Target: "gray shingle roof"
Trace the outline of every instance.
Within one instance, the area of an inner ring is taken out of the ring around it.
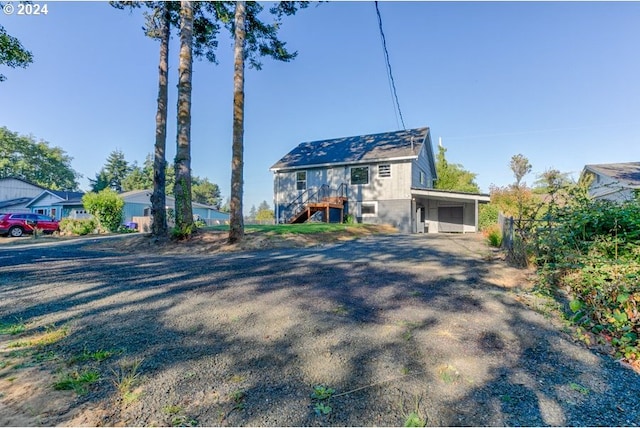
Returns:
[[[359,163],[365,162],[417,156],[429,132],[429,127],[367,135],[347,137],[301,143],[271,167],[272,170],[276,170],[319,165]]]
[[[622,183],[633,186],[636,186],[640,185],[640,162],[628,162],[624,163],[596,164],[586,165],[585,169],[590,170],[595,173],[610,177]]]

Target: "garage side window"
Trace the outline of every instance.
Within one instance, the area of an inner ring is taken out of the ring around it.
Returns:
[[[296,189],[299,190],[303,190],[303,191],[307,189],[307,172],[305,171],[300,171],[296,173]]]
[[[369,183],[369,167],[368,166],[364,167],[352,167],[350,172],[351,184],[354,185],[365,185]]]
[[[377,202],[373,201],[375,202],[362,202],[361,207],[361,213],[362,217],[373,217],[377,216]]]

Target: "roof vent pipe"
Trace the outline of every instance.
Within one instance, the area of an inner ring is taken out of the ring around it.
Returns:
[[[439,147],[442,147],[442,137],[439,137]]]

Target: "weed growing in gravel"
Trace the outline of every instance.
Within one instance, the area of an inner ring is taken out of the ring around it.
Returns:
[[[62,374],[59,378],[53,385],[55,390],[73,390],[79,395],[87,394],[89,385],[90,385],[100,380],[100,374],[96,371],[92,370],[88,370],[80,373],[76,372]]]
[[[9,345],[10,348],[33,347],[42,347],[50,345],[55,343],[66,337],[68,334],[68,327],[62,327],[58,328],[54,325],[46,326],[45,332],[33,338],[26,340],[15,342]]]
[[[16,322],[18,323],[10,324],[0,323],[0,334],[16,335],[22,333],[26,330],[26,324],[21,321]]]
[[[138,399],[140,395],[140,392],[136,392],[134,389],[138,381],[140,373],[139,368],[143,360],[142,358],[137,358],[131,362],[121,362],[117,371],[116,370],[112,370],[114,377],[113,381],[124,402],[128,404]]]
[[[404,427],[425,427],[426,425],[426,421],[425,421],[416,413],[413,412],[409,414],[405,420]]]
[[[425,427],[427,423],[427,419],[421,416],[420,407],[420,402],[422,398],[420,395],[413,395],[413,408],[411,412],[407,414],[405,410],[404,411],[405,405],[404,399],[402,405],[403,414],[405,414],[403,427]]]
[[[104,350],[90,351],[85,347],[82,352],[80,356],[72,358],[70,361],[71,363],[88,361],[92,361],[101,362],[109,358],[117,353],[116,351],[108,350]]]
[[[311,398],[315,400],[327,400],[332,397],[335,392],[336,391],[332,388],[326,387],[322,385],[317,385],[313,387],[313,393],[311,394]]]
[[[571,389],[580,393],[584,395],[588,395],[590,392],[591,391],[587,388],[579,384],[573,382],[569,385]]]
[[[242,390],[236,390],[231,394],[231,398],[234,404],[233,410],[243,410],[245,406],[244,399],[245,401],[246,396],[246,392]]]
[[[323,402],[319,402],[314,405],[314,409],[316,413],[316,414],[320,415],[325,416],[329,415],[332,411],[332,407],[330,405],[326,404]]]
[[[333,388],[327,387],[323,385],[317,385],[313,387],[313,391],[310,398],[315,401],[314,406],[315,413],[322,416],[328,416],[332,411],[332,407],[328,403],[329,399],[335,394],[335,390]]]
[[[181,414],[183,412],[183,408],[178,405],[167,405],[162,408],[163,413],[171,416],[171,426],[176,427],[190,427],[198,425],[198,421],[185,415]]]
[[[162,408],[162,412],[169,415],[175,415],[179,414],[182,410],[182,407],[178,405],[167,405]]]
[[[447,384],[451,384],[458,380],[460,376],[458,370],[454,367],[450,365],[446,365],[439,369],[439,376],[441,380]]]

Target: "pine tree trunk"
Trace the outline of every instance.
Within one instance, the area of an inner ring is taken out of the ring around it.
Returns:
[[[239,242],[243,239],[244,231],[242,203],[243,193],[243,145],[244,123],[244,53],[246,33],[245,23],[246,11],[246,1],[237,1],[235,13],[235,37],[234,60],[234,93],[233,116],[233,131],[231,177],[230,222],[229,243]]]
[[[156,134],[154,160],[153,189],[153,193],[151,197],[151,214],[153,219],[151,227],[152,236],[157,240],[164,240],[167,236],[166,199],[166,162],[165,158],[166,140],[167,116],[168,88],[168,64],[170,29],[170,12],[167,3],[161,5],[161,11],[162,15],[160,32],[161,36],[160,45],[159,74],[156,122]]]
[[[180,32],[180,51],[178,97],[177,147],[175,161],[175,182],[174,187],[176,228],[180,237],[188,237],[194,230],[191,195],[191,163],[190,148],[191,114],[192,69],[193,15],[193,6],[190,0],[182,0],[180,12],[181,19]]]

